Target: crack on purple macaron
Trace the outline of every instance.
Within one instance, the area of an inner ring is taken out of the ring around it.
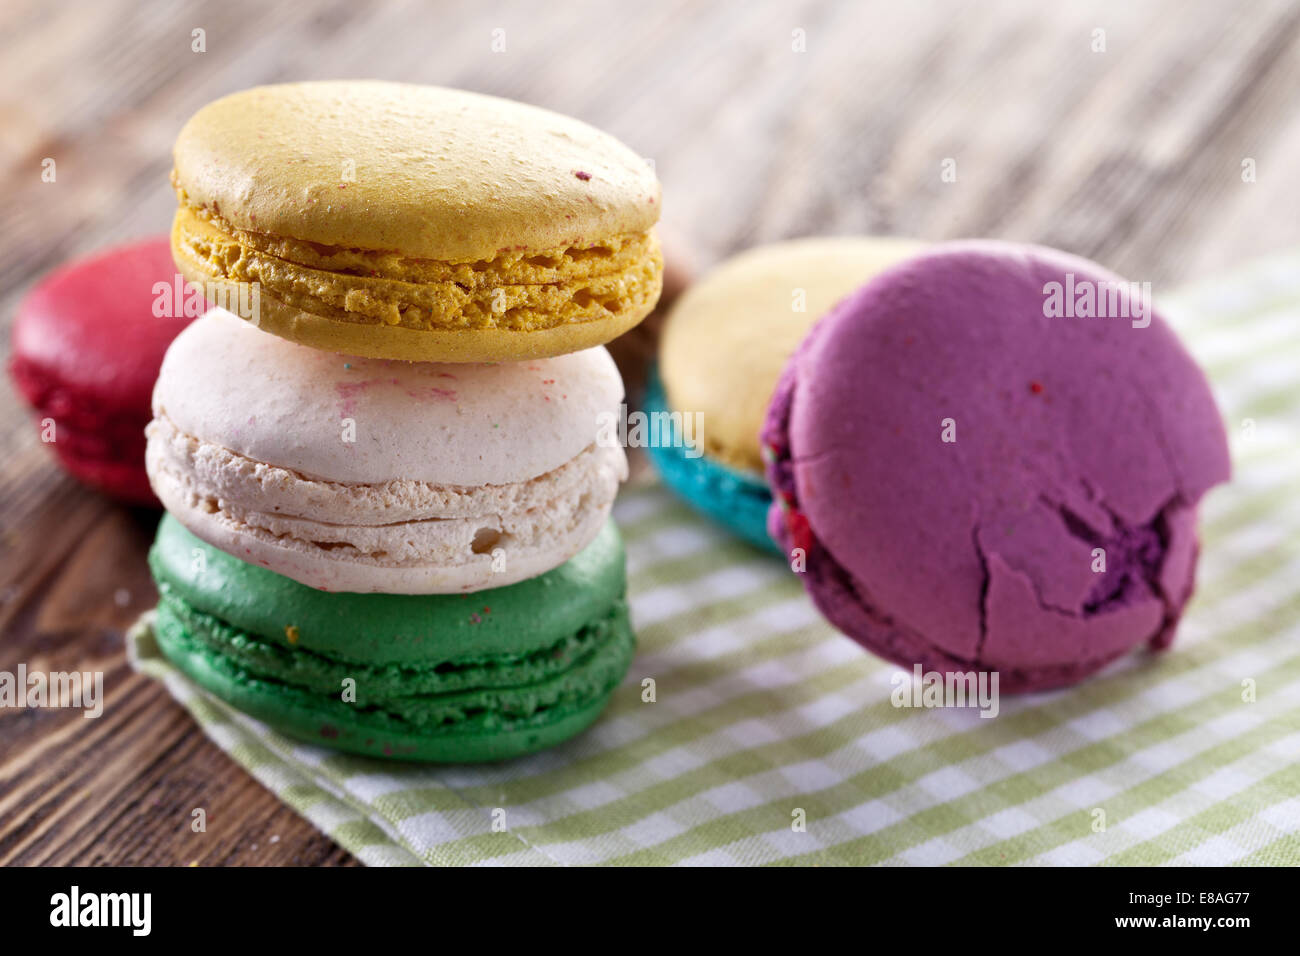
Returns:
[[[1170,496],[1148,522],[1135,526],[1131,525],[1101,498],[1096,502],[1110,517],[1113,528],[1111,535],[1100,534],[1066,506],[1041,496],[1044,503],[1055,508],[1070,534],[1093,547],[1105,549],[1107,566],[1083,601],[1080,614],[1053,607],[1043,600],[1035,586],[1034,591],[1042,608],[1085,619],[1129,606],[1139,583],[1145,586],[1147,595],[1160,601],[1162,608],[1161,625],[1145,641],[1152,646],[1159,648],[1167,645],[1186,601],[1168,592],[1161,580],[1165,559],[1172,547],[1171,515],[1193,507],[1179,491]],[[1116,557],[1119,571],[1116,575]]]
[[[1104,512],[1110,524],[1103,530],[1065,503],[1040,492],[1039,501],[1058,514],[1070,535],[1092,547],[1102,547],[1106,550],[1107,572],[1102,574],[1082,603],[1082,616],[1043,600],[1035,581],[1027,579],[1043,609],[1081,618],[1092,616],[1110,606],[1123,605],[1132,592],[1132,560],[1123,565],[1124,575],[1113,575],[1117,537],[1121,558],[1134,558],[1134,541],[1140,538],[1143,546],[1136,548],[1138,578],[1164,607],[1161,627],[1146,642],[1155,647],[1163,647],[1169,643],[1185,602],[1167,592],[1160,581],[1164,557],[1168,554],[1172,539],[1169,518],[1176,511],[1195,508],[1195,495],[1189,494],[1159,422],[1157,411],[1149,393],[1135,380],[1130,382],[1146,413],[1148,429],[1165,465],[1169,482],[1175,489],[1148,521],[1135,527],[1109,501],[1103,489],[1093,481],[1068,451],[1054,450],[1061,474],[1073,475],[1082,488],[1088,503]],[[1052,476],[1038,472],[1027,459],[1021,465],[1036,478],[1035,484],[1051,484]],[[1151,549],[1152,540],[1159,546]]]
[[[988,635],[988,619],[989,615],[988,602],[992,576],[986,553],[980,539],[981,524],[976,520],[972,525],[971,534],[973,546],[981,569],[981,580],[978,603],[978,635],[975,651],[974,660],[981,660]]]
[[[1132,546],[1136,535],[1146,538],[1137,551],[1138,571],[1149,592],[1161,602],[1163,609],[1161,626],[1147,641],[1154,647],[1162,647],[1169,643],[1185,602],[1168,593],[1160,580],[1164,559],[1169,552],[1172,541],[1170,517],[1176,511],[1195,508],[1196,495],[1190,494],[1176,454],[1171,449],[1164,431],[1160,426],[1159,410],[1155,401],[1140,379],[1134,378],[1128,381],[1141,403],[1155,448],[1159,451],[1174,490],[1148,522],[1135,529],[1109,504],[1103,491],[1091,482],[1081,469],[1075,469],[1090,500],[1105,511],[1122,537],[1128,534],[1126,557],[1133,557]],[[1098,609],[1108,603],[1097,595],[1110,571],[1112,548],[1103,541],[1096,545],[1106,549],[1108,570],[1083,604],[1085,612]],[[1150,547],[1152,535],[1155,541],[1154,556]],[[1121,580],[1120,585],[1125,591],[1128,581]],[[1122,595],[1123,591],[1115,591],[1114,595]]]
[[[788,554],[794,545],[806,549],[806,574],[824,583],[831,594],[838,593],[847,598],[843,603],[825,599],[813,588],[809,593],[829,620],[847,634],[856,633],[855,623],[867,625],[896,662],[919,663],[927,669],[997,669],[1002,676],[1003,689],[1009,692],[1046,683],[1069,682],[1079,673],[1095,671],[1124,655],[1123,649],[1089,658],[1029,668],[1001,668],[983,659],[989,632],[989,599],[993,578],[990,556],[994,554],[1005,564],[1002,554],[986,549],[980,538],[982,525],[977,516],[971,520],[972,549],[981,569],[978,609],[979,629],[974,654],[967,658],[940,648],[918,631],[877,609],[866,584],[848,572],[814,534],[802,514],[794,471],[796,460],[780,427],[788,420],[791,393],[778,388],[763,439],[768,475],[775,497],[769,513],[769,532]],[[1040,503],[1056,513],[1070,536],[1094,546],[1107,547],[1108,569],[1114,552],[1118,552],[1123,570],[1118,583],[1104,574],[1079,610],[1054,606],[1045,600],[1036,582],[1023,571],[1007,566],[1017,577],[1023,578],[1043,611],[1077,620],[1087,620],[1124,606],[1139,580],[1163,606],[1162,623],[1146,640],[1157,647],[1179,617],[1178,603],[1160,587],[1159,576],[1169,543],[1168,514],[1187,505],[1181,491],[1171,496],[1148,523],[1133,527],[1107,502],[1093,483],[1082,480],[1089,499],[1103,509],[1113,525],[1107,534],[1100,532],[1067,505],[1040,493]],[[793,541],[792,521],[802,525],[801,541]],[[845,611],[862,617],[857,623],[842,619]]]
[[[1160,418],[1156,404],[1149,393],[1143,387],[1141,382],[1135,379],[1131,383],[1143,406],[1153,438],[1156,447],[1159,451],[1174,485],[1179,494],[1184,494],[1186,483],[1178,466],[1178,460],[1169,447],[1164,432],[1158,425]]]
[[[840,594],[848,597],[845,601],[828,600],[818,591],[809,591],[813,601],[834,625],[847,635],[861,632],[864,623],[871,628],[873,635],[887,650],[879,655],[902,666],[920,664],[924,670],[945,671],[991,670],[999,673],[1002,690],[1013,692],[1041,685],[1045,681],[1050,684],[1067,682],[1082,669],[1086,671],[1098,670],[1127,652],[1122,650],[1066,663],[1045,665],[1031,668],[1015,668],[992,666],[979,655],[965,657],[941,649],[919,632],[878,609],[865,586],[842,567],[814,536],[810,543],[806,573],[823,585],[830,595]],[[857,621],[847,620],[843,615],[846,609],[862,618]],[[784,547],[788,547],[788,530],[778,536]],[[980,549],[981,560],[987,559]]]

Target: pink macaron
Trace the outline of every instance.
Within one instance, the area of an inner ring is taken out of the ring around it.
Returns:
[[[1231,474],[1225,431],[1204,375],[1151,305],[1145,290],[1085,260],[1042,247],[993,242],[945,243],[878,276],[822,318],[790,361],[776,391],[762,435],[776,501],[769,515],[770,530],[787,551],[806,562],[802,580],[820,610],[844,632],[889,661],[941,672],[995,670],[1006,692],[1073,684],[1139,645],[1167,647],[1193,589],[1198,547],[1195,510],[1203,494]]]
[[[150,397],[166,348],[192,318],[174,293],[175,271],[166,235],[113,248],[65,265],[38,283],[20,304],[13,324],[10,372],[17,389],[35,411],[44,437],[64,467],[79,480],[125,503],[157,506],[145,472],[145,427],[151,418]]]

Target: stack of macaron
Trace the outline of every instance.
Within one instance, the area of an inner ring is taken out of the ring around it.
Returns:
[[[684,417],[703,414],[695,456],[675,447],[651,449],[666,484],[746,538],[785,554],[818,608],[842,631],[885,659],[930,672],[996,671],[1005,691],[1046,689],[1077,682],[1140,644],[1167,647],[1193,590],[1197,555],[1196,512],[1203,493],[1230,476],[1226,433],[1204,375],[1151,304],[1148,290],[1083,259],[1043,247],[999,242],[954,242],[928,246],[843,239],[779,244],[742,254],[687,292],[669,315],[661,348],[659,407]]]
[[[160,649],[201,687],[291,736],[359,754],[444,763],[503,759],[560,743],[594,721],[629,668],[635,644],[627,613],[623,548],[609,511],[627,466],[624,450],[598,441],[604,416],[618,414],[624,385],[603,344],[645,318],[658,298],[663,267],[656,236],[660,188],[647,163],[614,139],[577,121],[514,102],[453,90],[376,82],[322,82],[259,87],[215,101],[190,118],[176,142],[172,179],[179,201],[170,244],[178,269],[219,304],[180,335],[168,350],[154,392],[146,459],[151,485],[167,510],[149,559],[160,595],[154,630]]]

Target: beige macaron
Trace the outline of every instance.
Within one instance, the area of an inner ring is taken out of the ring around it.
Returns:
[[[663,258],[653,229],[660,213],[660,187],[648,162],[612,137],[577,120],[517,102],[453,89],[374,81],[326,81],[256,87],[207,104],[184,125],[175,144],[172,180],[180,203],[172,230],[173,253],[180,272],[209,289],[209,298],[279,336],[313,347],[377,358],[455,362],[510,360],[558,355],[602,344],[631,328],[651,311],[661,290]]]
[[[602,421],[617,417],[624,389],[612,359],[603,347],[519,363],[417,363],[356,357],[318,350],[266,335],[224,310],[213,309],[185,329],[168,349],[153,396],[153,419],[147,429],[146,467],[154,491],[166,509],[198,537],[239,558],[321,590],[418,594],[456,593],[500,587],[543,574],[573,557],[593,540],[605,522],[628,464],[622,447],[600,440]]]
[[[923,249],[923,244],[912,240],[872,237],[830,237],[792,240],[751,249],[719,265],[685,292],[668,315],[661,344],[659,369],[668,404],[674,411],[703,413],[701,431],[705,454],[727,466],[761,474],[759,434],[770,397],[785,363],[813,323],[842,298],[881,271]]]

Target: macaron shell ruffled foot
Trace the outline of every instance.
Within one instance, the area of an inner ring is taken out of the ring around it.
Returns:
[[[998,670],[1003,691],[1039,689],[1075,683],[1141,643],[1167,646],[1193,589],[1197,553],[1196,506],[1206,490],[1230,477],[1225,431],[1204,376],[1165,323],[1126,282],[1085,260],[1040,247],[976,241],[947,244],[887,271],[820,321],[784,370],[763,431],[774,494],[769,528],[787,551],[799,547],[806,557],[805,586],[823,613],[843,631],[891,662],[941,671]],[[1061,315],[1047,302],[1053,290],[1090,288],[1097,302],[1110,295],[1108,316],[1084,309]]]
[[[331,81],[258,87],[225,97],[201,109],[183,128],[175,145],[173,181],[180,202],[171,234],[175,261],[186,276],[212,290],[213,301],[231,308],[241,294],[262,329],[312,347],[376,358],[452,362],[512,360],[565,354],[605,343],[636,325],[653,309],[662,285],[662,256],[653,228],[660,213],[660,187],[648,163],[617,140],[576,120],[523,104],[459,90],[373,81]]]

